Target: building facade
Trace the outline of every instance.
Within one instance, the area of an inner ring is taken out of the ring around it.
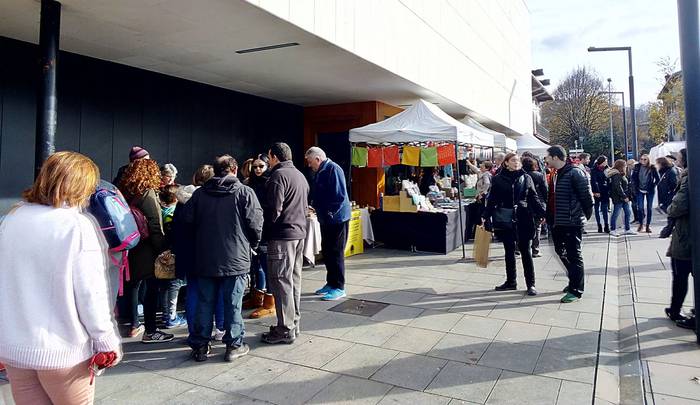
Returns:
[[[471,116],[488,127],[515,137],[532,131],[529,13],[524,1],[316,0],[187,1],[183,0],[65,0],[61,11],[60,46],[62,51],[57,62],[58,104],[56,148],[83,151],[97,162],[107,179],[126,161],[129,146],[143,144],[160,163],[173,162],[187,179],[194,168],[219,153],[231,153],[240,159],[265,151],[272,140],[287,140],[299,157],[305,146],[319,142],[319,135],[342,134],[351,128],[380,120],[423,97],[457,118]],[[35,133],[40,1],[7,0],[0,3],[0,73],[0,209],[9,205],[31,182]],[[335,105],[328,117],[318,116],[326,105]]]

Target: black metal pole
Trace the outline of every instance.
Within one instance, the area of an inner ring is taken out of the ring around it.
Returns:
[[[460,177],[459,151],[458,144],[456,140],[455,143],[456,171],[457,179],[458,201],[458,210],[460,229],[460,238],[462,246],[463,259],[466,259],[466,250],[464,236],[463,211],[462,200],[461,175]]]
[[[629,150],[629,146],[627,130],[626,110],[624,104],[624,96],[623,98],[622,117],[623,123],[624,143],[625,147],[624,158],[625,160],[629,159],[628,154]]]
[[[632,63],[632,49],[628,49],[629,75],[630,111],[631,115],[632,143],[632,149],[635,159],[639,158],[637,130],[636,120],[634,88],[634,81]]]
[[[60,25],[61,4],[53,0],[41,0],[39,52],[40,74],[37,91],[37,97],[35,155],[35,177],[38,173],[43,163],[55,150],[55,137],[57,122],[57,107],[56,76],[57,60],[59,49]]]
[[[700,149],[700,37],[698,0],[678,0],[677,4],[678,8],[679,32],[685,103],[686,136],[688,163],[687,170],[691,173],[691,168],[696,167],[695,174],[688,177],[690,201],[698,201],[700,197]],[[692,261],[694,285],[694,306],[697,310],[700,306],[700,238],[691,238],[692,244]],[[692,203],[690,213],[691,229],[700,230],[700,212],[697,205]],[[700,344],[700,323],[696,322],[696,336],[698,344]]]

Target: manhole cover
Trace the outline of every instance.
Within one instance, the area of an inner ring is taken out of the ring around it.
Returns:
[[[368,301],[353,299],[349,299],[329,309],[329,311],[339,312],[349,314],[364,316],[369,317],[373,316],[383,309],[387,307],[389,304],[378,302]]]

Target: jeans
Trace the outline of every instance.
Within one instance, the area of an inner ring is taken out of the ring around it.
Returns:
[[[170,280],[161,280],[161,300],[162,310],[164,318],[168,315],[169,319],[174,319],[177,315],[177,303],[180,289],[185,285],[184,281],[180,279],[174,279]]]
[[[322,237],[321,244],[323,258],[327,271],[327,283],[331,288],[340,289],[344,289],[345,277],[344,252],[347,241],[349,220],[339,224],[321,224],[321,233]]]
[[[552,238],[556,252],[562,262],[567,270],[569,281],[568,292],[580,298],[584,290],[584,265],[581,248],[583,227],[571,226],[573,227],[561,226],[554,226],[552,230]]]
[[[688,288],[688,277],[692,272],[692,260],[672,259],[671,258],[672,274],[672,292],[670,313],[675,314],[679,314],[686,296]]]
[[[532,253],[539,253],[541,230],[542,232],[542,224],[538,224],[540,225],[537,225],[535,231],[535,235],[532,241]]]
[[[251,266],[251,276],[254,281],[254,288],[260,291],[266,290],[267,284],[266,276],[267,272],[267,245],[261,245],[257,255],[252,255]]]
[[[199,282],[198,283],[199,278],[195,277],[188,277],[187,282],[186,318],[188,325],[188,331],[191,336],[194,332],[195,318],[198,306]],[[214,317],[216,328],[220,330],[224,330],[224,323],[223,290],[220,290],[218,294],[215,308]]]
[[[636,196],[638,215],[640,226],[644,221],[646,217],[646,226],[649,226],[651,222],[652,218],[652,208],[654,196],[654,191],[650,191],[645,194],[640,192]],[[645,215],[645,208],[644,201],[646,197],[646,216]]]
[[[516,240],[516,234],[512,231],[496,231],[496,234],[503,244],[505,251],[506,273],[506,283],[511,284],[517,284],[516,263],[515,251],[516,245],[521,254],[521,260],[523,264],[525,280],[528,288],[535,285],[535,276],[534,265],[532,255],[532,239]]]
[[[271,240],[268,244],[268,273],[270,290],[274,297],[277,320],[277,328],[284,332],[289,332],[299,327],[300,318],[301,276],[303,257],[304,240]]]
[[[621,209],[624,211],[624,227],[625,231],[630,231],[630,224],[632,213],[631,214],[630,204],[627,202],[623,202],[621,203],[615,203],[613,207],[613,212],[611,218],[610,229],[614,231],[617,227],[617,219]]]
[[[595,214],[596,222],[600,227],[601,223],[601,214],[602,216],[604,225],[608,227],[608,218],[609,202],[610,202],[609,198],[596,197],[594,198],[595,204],[594,206],[595,210]]]
[[[156,319],[156,315],[158,303],[159,285],[159,280],[154,278],[144,280],[132,281],[131,302],[132,319],[131,326],[136,328],[139,324],[138,315],[138,307],[140,291],[143,290],[143,303],[144,321],[146,334],[151,334],[157,330]]]
[[[212,321],[219,293],[223,291],[224,303],[224,328],[225,332],[222,342],[228,346],[238,347],[242,346],[245,328],[241,312],[242,306],[242,300],[248,281],[248,274],[236,276],[214,277],[198,277],[198,304],[196,310],[194,332],[188,336],[188,344],[194,349],[198,349],[210,343],[213,328]]]

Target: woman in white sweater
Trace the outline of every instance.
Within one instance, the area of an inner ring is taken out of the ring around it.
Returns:
[[[99,173],[97,166],[88,158],[76,152],[58,152],[48,158],[32,188],[23,193],[24,201],[10,211],[0,224],[0,320],[0,361],[6,365],[14,399],[17,404],[92,404],[95,386],[90,384],[89,360],[98,352],[115,353],[117,360],[121,357],[120,340],[112,315],[106,272],[105,244],[93,221],[81,212],[98,183]]]

